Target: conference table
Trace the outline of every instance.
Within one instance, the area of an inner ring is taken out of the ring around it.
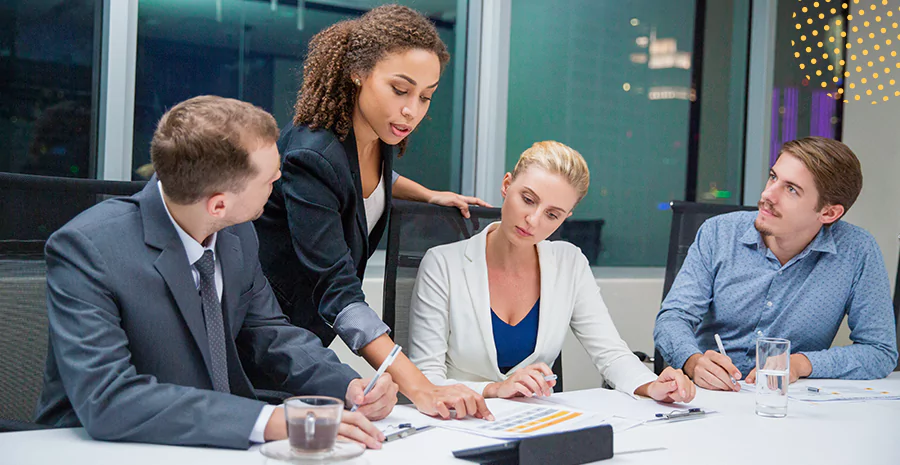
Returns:
[[[616,464],[658,463],[667,465],[688,464],[900,464],[900,400],[883,400],[859,402],[808,402],[789,400],[787,417],[765,418],[755,414],[755,395],[749,392],[717,392],[698,389],[696,399],[689,405],[715,412],[687,421],[655,421],[616,431],[614,435],[615,457],[601,463]],[[94,441],[80,428],[0,433],[0,464],[6,465],[59,463],[103,465],[186,464],[278,464],[260,454],[258,444],[245,451]],[[362,456],[342,464],[425,464],[432,465],[473,463],[455,459],[452,450],[495,444],[503,441],[440,427],[402,439],[384,444],[383,449],[367,451]],[[535,400],[528,403],[562,405],[592,413],[599,418],[651,419],[657,413],[671,412],[674,407],[647,399],[634,399],[622,393],[605,389],[591,389],[554,394],[547,400]],[[377,423],[381,427],[408,422],[419,425],[435,421],[406,406],[398,406],[388,418]],[[851,384],[879,391],[900,392],[900,371],[883,380],[855,381]],[[797,385],[828,386],[829,380],[800,380]]]

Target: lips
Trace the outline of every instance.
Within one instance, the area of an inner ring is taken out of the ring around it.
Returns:
[[[406,137],[410,133],[412,129],[410,126],[402,124],[397,124],[391,123],[390,126],[393,134],[398,137]]]
[[[533,236],[533,234],[528,232],[521,228],[517,226],[515,228],[518,235],[522,236],[523,237],[529,237]]]

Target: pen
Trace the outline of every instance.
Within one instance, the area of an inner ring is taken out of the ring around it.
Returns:
[[[820,389],[816,387],[813,387],[809,386],[808,388],[807,386],[807,391],[811,393],[819,393],[820,391]]]
[[[547,381],[556,381],[558,378],[559,377],[555,374],[552,375],[544,376],[544,380]]]
[[[382,363],[375,374],[366,387],[363,394],[365,397],[372,389],[379,378],[394,361],[400,352],[401,348],[399,345],[395,344],[392,350]],[[351,409],[351,412],[355,412],[359,406],[355,403]]]
[[[727,356],[722,342],[720,337],[718,333],[717,332],[714,336],[716,342],[718,347],[719,352],[724,356]],[[733,376],[730,376],[730,381],[731,379],[732,384],[737,384],[737,383]]]
[[[409,424],[403,424],[398,427],[403,428],[403,429],[394,433],[388,434],[385,437],[385,442],[389,442],[394,440],[406,438],[407,437],[433,428],[433,425],[429,425],[420,427],[415,427]],[[407,426],[404,428],[402,427]]]

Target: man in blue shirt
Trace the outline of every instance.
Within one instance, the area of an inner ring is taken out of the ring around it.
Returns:
[[[654,333],[655,343],[667,363],[684,371],[699,386],[709,389],[739,391],[740,385],[732,382],[747,374],[747,382],[755,382],[755,340],[760,336],[785,338],[791,340],[790,382],[802,377],[860,379],[885,378],[896,367],[898,354],[888,277],[880,250],[871,234],[860,228],[840,220],[856,199],[863,185],[859,161],[847,146],[831,139],[809,137],[784,144],[759,201],[759,212],[737,212],[712,218],[703,224],[659,312]],[[845,347],[830,347],[845,314],[848,318],[853,344]],[[717,352],[714,334],[721,336],[728,357]]]

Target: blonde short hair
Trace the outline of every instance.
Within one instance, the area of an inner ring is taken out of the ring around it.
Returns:
[[[559,175],[565,178],[578,194],[578,201],[582,200],[587,193],[590,181],[590,173],[586,162],[579,152],[559,142],[553,141],[542,141],[535,143],[521,154],[511,174],[514,181],[519,174],[525,172],[530,166],[537,166],[551,173]]]

